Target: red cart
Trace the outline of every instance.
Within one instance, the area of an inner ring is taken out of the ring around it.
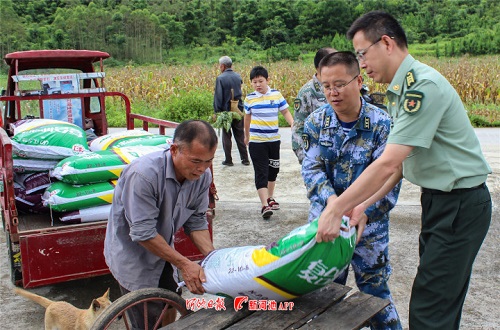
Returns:
[[[14,189],[14,173],[11,141],[9,131],[9,125],[29,115],[41,118],[49,118],[49,110],[50,102],[66,102],[73,112],[77,111],[82,125],[90,118],[93,122],[95,134],[99,136],[109,133],[106,115],[106,100],[120,101],[126,117],[127,129],[134,129],[136,123],[142,123],[142,130],[149,130],[150,125],[158,126],[159,134],[165,134],[166,128],[176,128],[176,123],[131,113],[130,102],[124,93],[107,91],[104,85],[103,61],[110,56],[107,52],[84,50],[40,50],[38,51],[24,51],[7,54],[4,59],[9,68],[7,88],[1,92],[0,101],[2,111],[0,134],[0,155],[1,173],[0,188],[1,216],[5,233],[13,283],[27,288],[107,274],[109,271],[104,261],[103,248],[106,226],[106,221],[70,225],[51,221],[50,214],[24,214],[18,211]],[[203,258],[201,254],[181,229],[175,236],[175,246],[178,251],[193,261]],[[60,93],[56,86],[44,82],[54,81],[62,75],[66,80],[75,82],[68,93]],[[213,183],[209,193],[210,202],[207,217],[211,233],[215,204],[215,187]],[[70,120],[75,116],[69,115]]]

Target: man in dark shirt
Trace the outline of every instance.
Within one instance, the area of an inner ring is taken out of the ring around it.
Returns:
[[[219,59],[219,66],[221,73],[216,79],[214,99],[214,110],[215,114],[226,111],[230,111],[230,101],[232,98],[238,100],[238,108],[243,111],[243,105],[241,100],[242,92],[241,88],[242,82],[241,76],[232,70],[232,62],[231,58],[227,56],[224,56]],[[233,133],[237,145],[241,160],[243,165],[249,165],[248,155],[246,146],[244,143],[244,139],[243,120],[232,119],[231,129],[227,131],[223,128],[222,133],[222,144],[225,155],[225,159],[221,164],[228,166],[234,166],[231,154],[232,142],[231,138]],[[232,96],[231,90],[233,90],[233,94]]]

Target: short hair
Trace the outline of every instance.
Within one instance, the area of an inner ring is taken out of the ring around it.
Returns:
[[[230,57],[228,56],[222,56],[219,60],[219,64],[222,65],[223,65],[229,68],[232,66],[232,61]]]
[[[258,77],[260,76],[266,78],[264,79],[268,79],[268,71],[262,66],[256,66],[252,68],[250,72],[250,80],[255,79],[253,78]]]
[[[366,38],[372,42],[376,42],[381,36],[386,35],[394,39],[399,48],[403,49],[408,47],[407,39],[404,30],[397,20],[394,17],[387,13],[382,11],[372,11],[365,14],[354,21],[346,34],[347,38],[351,40],[357,32],[361,31],[365,34]]]
[[[320,61],[327,55],[333,52],[337,52],[335,51],[337,50],[331,47],[323,47],[325,48],[320,48],[316,53],[315,57],[314,58],[314,65],[316,69],[318,69]]]
[[[344,65],[349,73],[356,74],[360,74],[359,62],[358,61],[355,54],[349,51],[342,51],[338,52],[331,53],[325,56],[320,62],[319,67],[320,72],[322,68],[337,65]]]
[[[176,128],[174,132],[173,142],[178,144],[180,148],[184,146],[190,147],[192,142],[196,140],[206,147],[210,150],[217,146],[218,140],[217,135],[214,129],[208,122],[201,120],[186,120],[179,124]]]

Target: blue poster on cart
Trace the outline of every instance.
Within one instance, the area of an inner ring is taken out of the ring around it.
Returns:
[[[80,98],[69,98],[67,99],[51,99],[43,101],[44,117],[48,118],[72,123],[80,127],[83,127],[82,116],[82,107]],[[50,95],[57,94],[66,94],[78,92],[78,80],[73,79],[71,80],[65,80],[47,81],[43,82],[43,86],[44,92]]]

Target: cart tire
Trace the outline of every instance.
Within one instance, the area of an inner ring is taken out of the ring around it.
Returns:
[[[134,306],[142,304],[145,308],[149,302],[162,302],[173,307],[182,317],[190,313],[190,311],[186,309],[186,304],[183,298],[170,290],[158,288],[148,288],[144,289],[141,289],[127,293],[116,300],[98,316],[90,330],[102,330],[110,328],[116,329],[117,323],[121,324],[120,329],[130,329],[128,318],[125,312]],[[154,326],[154,330],[161,328],[161,321],[159,324]],[[167,308],[165,306],[163,313]]]

